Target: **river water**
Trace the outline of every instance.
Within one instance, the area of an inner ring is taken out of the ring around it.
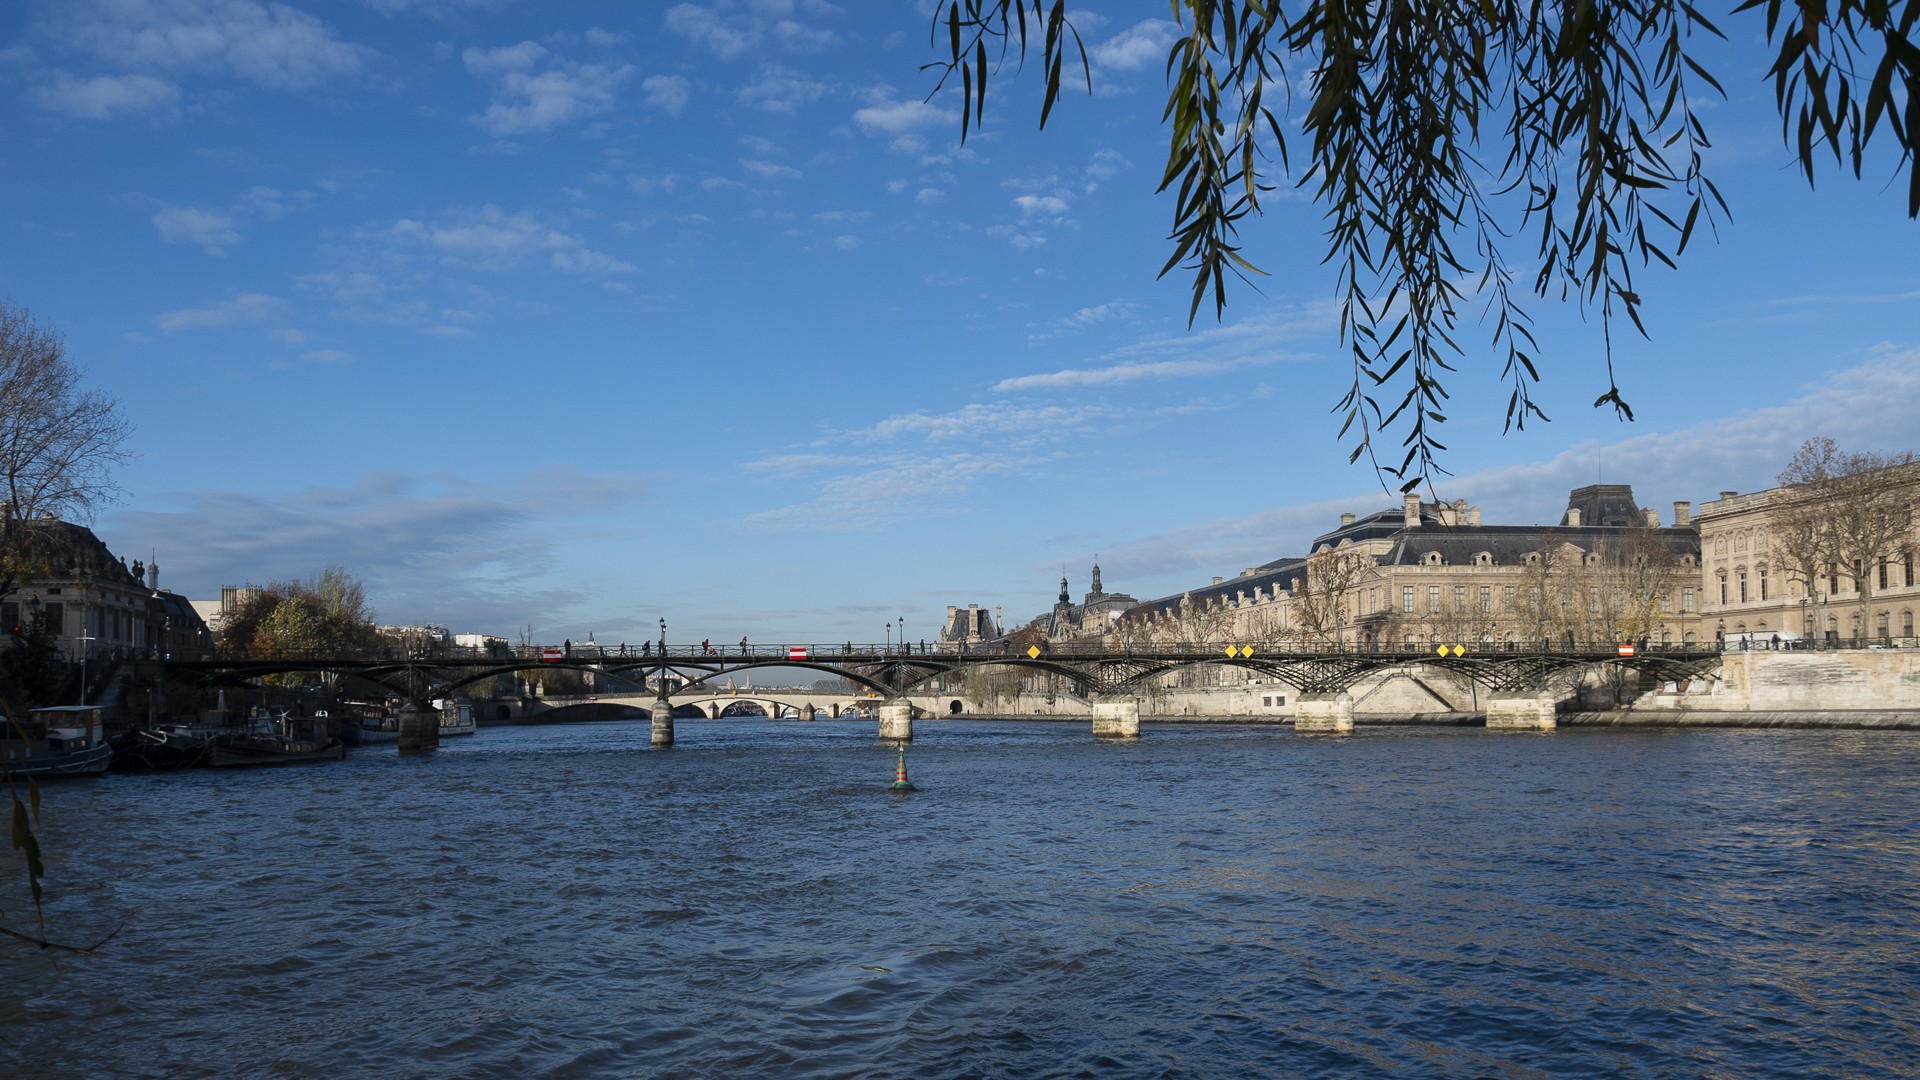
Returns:
[[[907,756],[917,794],[889,794],[896,752],[875,740],[873,722],[681,721],[676,749],[651,753],[645,722],[488,729],[422,757],[361,748],[341,764],[126,777],[46,785],[41,834],[51,854],[48,921],[56,938],[78,942],[121,928],[95,956],[54,959],[0,942],[0,1076],[1060,1076],[1899,1076],[1920,1068],[1920,737],[1882,732],[1577,730],[1509,736],[1468,729],[1364,728],[1351,737],[1304,737],[1276,727],[1147,724],[1138,743],[1094,743],[1083,724],[923,720]],[[11,862],[3,899],[9,926],[27,921],[18,867]]]

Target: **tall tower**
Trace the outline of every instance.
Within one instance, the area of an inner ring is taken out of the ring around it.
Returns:
[[[1068,579],[1064,575],[1060,580],[1059,602],[1063,604],[1069,604],[1070,600]]]
[[[1091,591],[1092,595],[1097,596],[1103,595],[1101,579],[1101,570],[1097,562],[1097,555],[1096,560],[1092,568]]]

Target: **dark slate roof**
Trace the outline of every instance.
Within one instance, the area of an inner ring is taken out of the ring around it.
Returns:
[[[1377,511],[1315,538],[1311,550],[1339,546],[1343,543],[1387,539],[1396,541],[1380,565],[1420,565],[1430,552],[1438,552],[1444,565],[1472,565],[1477,554],[1487,553],[1495,565],[1519,565],[1528,553],[1569,542],[1586,551],[1623,534],[1622,525],[1640,526],[1645,514],[1634,502],[1630,485],[1590,485],[1570,492],[1569,507],[1581,509],[1581,527],[1533,525],[1446,525],[1440,519],[1441,504],[1421,502],[1419,528],[1406,528],[1404,506]],[[1129,614],[1176,613],[1186,596],[1199,605],[1258,589],[1267,596],[1275,584],[1290,590],[1293,580],[1304,576],[1306,557],[1288,556],[1269,562],[1239,576],[1139,604]],[[1659,527],[1657,532],[1675,556],[1700,556],[1698,525],[1683,527]]]
[[[1250,572],[1212,584],[1192,589],[1182,593],[1143,602],[1128,610],[1127,616],[1143,616],[1148,614],[1177,613],[1184,599],[1190,596],[1195,605],[1206,605],[1218,599],[1230,602],[1238,593],[1245,592],[1250,596],[1257,587],[1264,596],[1270,596],[1275,585],[1283,591],[1291,590],[1293,581],[1304,576],[1305,558],[1287,557],[1253,568]]]
[[[1430,552],[1438,552],[1444,565],[1471,565],[1478,554],[1485,551],[1496,566],[1522,564],[1525,554],[1568,542],[1586,551],[1621,537],[1626,530],[1616,527],[1594,526],[1482,525],[1478,526],[1442,526],[1402,531],[1390,553],[1381,559],[1381,565],[1415,565],[1423,563]],[[1675,556],[1700,553],[1696,529],[1664,527],[1655,530]]]
[[[144,584],[88,527],[61,520],[44,518],[17,523],[21,531],[17,534],[22,549],[32,558],[43,559],[47,565],[47,573],[56,580],[78,574],[107,579],[124,588],[144,589]]]
[[[1569,494],[1568,511],[1579,509],[1582,525],[1609,526],[1636,526],[1645,523],[1644,511],[1636,504],[1630,484],[1594,484],[1575,489]],[[1561,525],[1567,525],[1568,514],[1563,513]]]

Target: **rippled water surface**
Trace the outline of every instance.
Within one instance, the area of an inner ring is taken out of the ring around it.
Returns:
[[[96,956],[55,960],[0,943],[0,1076],[1002,1076],[1495,1075],[1897,1076],[1920,1072],[1920,740],[1911,732],[1567,731],[1538,736],[1404,727],[1314,739],[1282,728],[1148,725],[1137,744],[1095,744],[1083,725],[922,721],[908,759],[918,794],[888,794],[896,757],[865,722],[681,721],[674,751],[649,752],[645,723],[487,729],[424,757],[363,748],[341,763],[292,769],[125,776],[47,786],[42,834],[53,860],[48,918],[57,938],[80,941],[125,924]],[[9,862],[3,902],[11,926],[25,919],[18,868]]]

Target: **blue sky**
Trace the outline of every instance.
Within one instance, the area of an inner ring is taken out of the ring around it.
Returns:
[[[961,147],[954,99],[928,101],[928,4],[731,0],[670,4],[391,0],[25,0],[0,7],[0,291],[60,330],[90,383],[118,396],[136,428],[120,501],[95,526],[118,553],[159,558],[165,585],[193,596],[341,564],[364,579],[381,620],[514,635],[639,640],[665,615],[675,640],[877,640],[892,619],[929,638],[946,604],[1004,605],[1010,623],[1045,609],[1064,569],[1078,594],[1097,554],[1108,586],[1147,599],[1303,549],[1341,513],[1395,505],[1369,469],[1348,465],[1332,408],[1346,384],[1315,207],[1283,191],[1244,236],[1270,277],[1188,331],[1185,280],[1157,281],[1173,207],[1158,196],[1167,5],[1102,3],[1079,15],[1097,89],[1070,93],[1039,133],[1036,79],[999,82],[983,129]],[[1801,440],[1819,433],[1858,449],[1911,449],[1920,382],[1920,243],[1888,158],[1859,183],[1829,167],[1812,192],[1781,147],[1757,20],[1743,16],[1708,54],[1730,97],[1710,104],[1711,169],[1734,215],[1671,270],[1641,276],[1651,341],[1617,331],[1614,359],[1639,419],[1626,425],[1587,406],[1605,387],[1599,332],[1572,306],[1536,301],[1549,423],[1502,437],[1497,358],[1470,353],[1455,377],[1440,498],[1466,498],[1499,522],[1554,520],[1572,485],[1628,481],[1646,506],[1765,487]]]

